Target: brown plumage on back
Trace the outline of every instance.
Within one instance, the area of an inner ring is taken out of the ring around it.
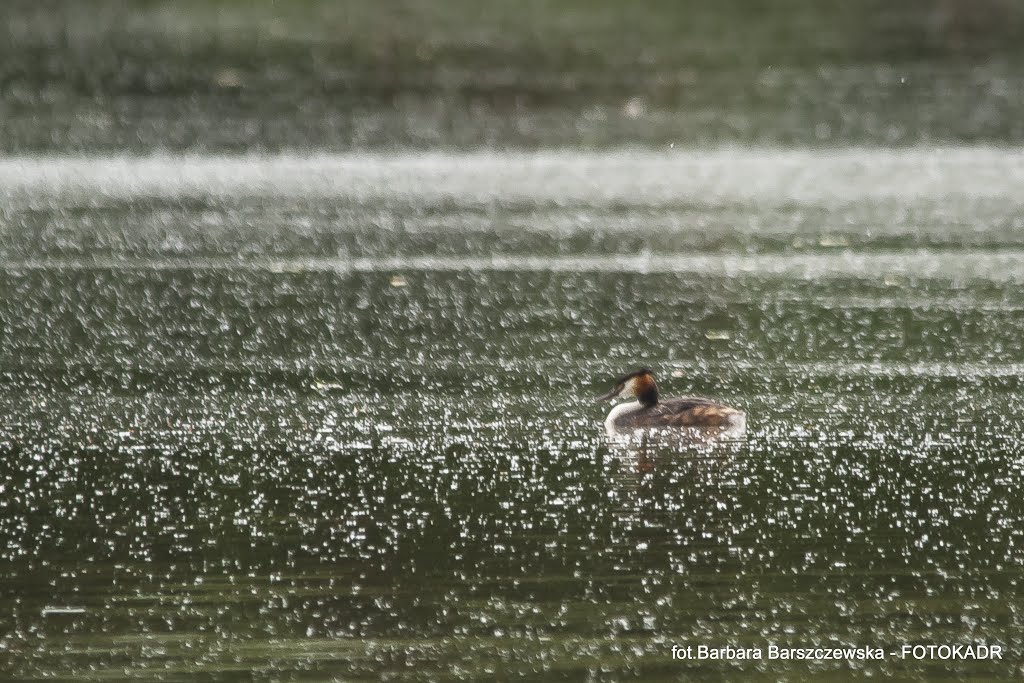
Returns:
[[[637,402],[617,405],[610,413],[605,423],[607,431],[612,435],[644,429],[688,429],[742,432],[745,428],[745,414],[741,411],[705,398],[695,397],[685,397],[661,401],[651,369],[642,368],[617,379],[614,388],[598,400],[635,397]]]

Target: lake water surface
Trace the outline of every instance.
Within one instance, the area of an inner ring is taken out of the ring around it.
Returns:
[[[1024,675],[1024,497],[1021,373],[1024,363],[1024,154],[990,147],[894,150],[416,154],[270,157],[8,158],[0,163],[0,668],[14,678],[201,680],[473,680],[500,677],[530,680],[844,680],[855,677],[1007,679]],[[664,394],[706,394],[747,409],[749,432],[741,442],[693,447],[615,447],[601,432],[605,407],[590,403],[613,376],[642,364],[655,368]],[[882,662],[673,661],[672,646],[868,646],[886,649]],[[943,662],[892,657],[904,643],[1002,645],[1003,660]]]

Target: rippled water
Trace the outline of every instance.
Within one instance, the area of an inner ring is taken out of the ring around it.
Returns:
[[[0,574],[0,643],[8,673],[20,678],[475,680],[499,675],[528,679],[848,679],[851,675],[996,678],[1021,675],[1024,526],[1021,373],[1024,368],[1023,157],[1017,152],[967,148],[899,151],[409,155],[288,158],[11,159],[0,162]],[[600,431],[605,409],[589,402],[613,375],[642,363],[657,369],[663,393],[707,394],[747,409],[750,429],[743,442],[693,447],[614,447]],[[671,646],[870,645],[1000,643],[1009,655],[996,662],[883,661],[722,663],[672,661]]]

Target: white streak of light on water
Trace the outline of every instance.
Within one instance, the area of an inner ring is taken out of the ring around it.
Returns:
[[[915,251],[814,253],[745,255],[725,254],[694,255],[672,254],[626,256],[585,255],[562,257],[500,255],[489,257],[456,256],[448,257],[392,257],[375,259],[306,257],[241,260],[229,258],[146,259],[130,258],[106,258],[15,260],[0,261],[0,269],[7,271],[32,270],[242,270],[276,272],[389,272],[398,270],[428,272],[580,272],[603,273],[678,273],[733,277],[746,274],[813,280],[830,277],[875,279],[889,275],[918,278],[1012,282],[1024,280],[1024,251],[991,252],[984,250],[952,252],[920,249]]]
[[[873,200],[964,197],[981,198],[1024,196],[1024,150],[982,147],[812,150],[728,149],[713,151],[650,151],[502,153],[497,152],[368,154],[293,156],[11,157],[0,161],[0,198],[9,203],[85,199],[92,203],[139,197],[237,196],[349,198],[362,201],[385,199],[427,200],[458,196],[461,200],[643,205],[697,201],[704,203],[752,202],[774,207],[792,202],[829,204]]]

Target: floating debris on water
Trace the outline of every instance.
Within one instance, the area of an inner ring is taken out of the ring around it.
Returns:
[[[61,615],[68,615],[85,614],[87,610],[83,607],[69,606],[47,606],[41,609],[42,616]]]
[[[319,382],[314,385],[318,390],[325,392],[329,392],[342,391],[348,388],[346,384],[335,382]]]

